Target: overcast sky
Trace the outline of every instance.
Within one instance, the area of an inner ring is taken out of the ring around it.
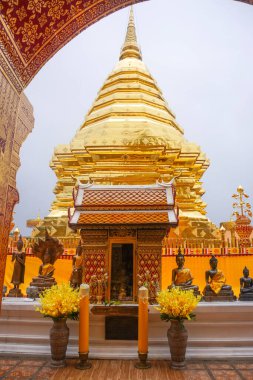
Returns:
[[[231,196],[239,184],[243,185],[253,201],[253,66],[253,6],[230,0],[151,0],[134,6],[138,41],[142,49],[143,59],[162,91],[171,109],[175,112],[178,122],[184,129],[186,138],[200,145],[212,163],[203,178],[208,217],[217,224],[231,217]],[[20,195],[20,204],[16,207],[15,222],[24,235],[32,232],[25,227],[27,219],[36,217],[39,210],[41,217],[46,216],[54,197],[53,190],[56,183],[56,176],[49,166],[55,145],[69,143],[82,122],[98,91],[118,60],[119,54],[125,35],[129,10],[126,8],[100,21],[82,33],[63,48],[46,64],[29,85],[25,92],[34,107],[35,128],[24,144],[21,151],[21,167],[18,172],[17,183]]]

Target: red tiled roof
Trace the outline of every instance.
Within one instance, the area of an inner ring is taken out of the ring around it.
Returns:
[[[106,214],[94,213],[90,214],[84,213],[79,216],[77,224],[87,225],[90,224],[144,224],[169,223],[168,213],[166,212],[152,213],[154,212],[142,212],[138,213],[107,213]]]
[[[74,197],[75,199],[75,210],[72,216],[69,214],[69,222],[71,227],[80,228],[90,225],[135,225],[160,224],[173,225],[177,224],[177,217],[174,210],[175,192],[173,185],[166,186],[157,184],[158,185],[130,185],[115,185],[111,186],[107,185],[79,185],[77,192]]]
[[[95,206],[108,206],[106,207],[115,206],[167,206],[166,190],[162,189],[119,189],[103,189],[99,190],[95,189],[93,190],[88,190],[84,191],[82,202],[82,207]]]

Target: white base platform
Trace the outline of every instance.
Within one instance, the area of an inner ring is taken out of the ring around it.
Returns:
[[[187,354],[187,358],[219,359],[224,358],[245,358],[253,356],[253,302],[240,302],[236,301],[230,303],[226,302],[220,303],[200,303],[196,310],[196,321],[185,322],[189,334]],[[52,320],[43,317],[33,309],[38,303],[28,299],[17,299],[9,298],[3,300],[0,321],[0,353],[36,355],[50,355],[49,336],[49,330],[52,325]],[[90,358],[111,359],[133,359],[137,357],[137,341],[125,341],[105,340],[105,331],[104,316],[90,314]],[[169,359],[170,355],[166,335],[169,324],[161,321],[159,313],[153,306],[149,306],[149,358],[158,359]],[[70,329],[70,337],[67,353],[68,357],[78,357],[78,321],[67,321]]]

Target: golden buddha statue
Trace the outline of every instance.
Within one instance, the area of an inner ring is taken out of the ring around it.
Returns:
[[[50,249],[46,249],[45,253],[42,256],[42,263],[39,268],[39,276],[42,277],[52,277],[54,273],[55,269],[54,265],[51,263],[53,260],[52,255],[49,250]]]
[[[184,255],[181,252],[180,248],[179,247],[178,253],[176,257],[177,268],[172,269],[172,282],[169,288],[175,287],[179,287],[184,290],[193,290],[195,295],[199,295],[200,294],[198,286],[192,284],[193,278],[190,269],[184,267],[185,259]]]
[[[231,285],[226,285],[226,280],[224,275],[222,271],[217,269],[218,261],[216,257],[212,256],[210,260],[210,267],[212,268],[205,272],[206,286],[203,292],[205,301],[231,301],[235,300],[235,299]]]

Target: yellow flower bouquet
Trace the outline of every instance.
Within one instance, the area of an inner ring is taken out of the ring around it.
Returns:
[[[160,315],[162,320],[167,321],[173,320],[177,320],[181,322],[186,319],[187,320],[194,319],[195,315],[192,312],[195,308],[200,300],[201,300],[201,296],[195,296],[192,290],[183,290],[177,287],[175,287],[170,289],[159,292],[157,298],[156,298],[159,305],[156,309],[160,311]]]
[[[74,289],[67,283],[63,283],[58,285],[55,285],[41,293],[39,297],[40,299],[40,306],[35,309],[38,311],[45,317],[50,317],[54,320],[64,319],[65,318],[74,319],[74,320],[78,319],[80,298],[78,289]]]
[[[192,320],[196,316],[192,313],[202,296],[195,296],[192,290],[183,290],[178,287],[173,287],[173,288],[159,292],[157,297],[158,307],[155,308],[160,311],[160,315],[161,319],[167,322],[170,321],[171,325],[167,332],[167,334],[171,356],[171,367],[178,369],[184,368],[185,364],[185,356],[187,344],[188,334],[183,322],[186,320]]]

